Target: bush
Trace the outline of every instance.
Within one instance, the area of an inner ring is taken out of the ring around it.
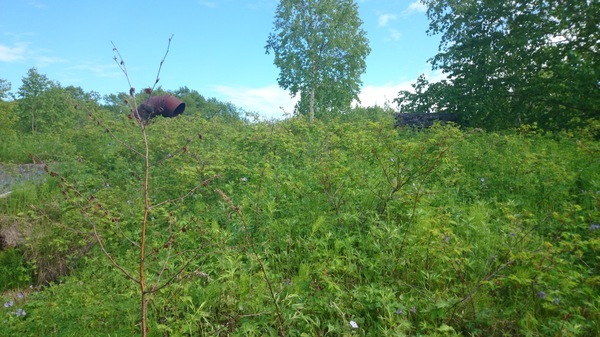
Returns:
[[[32,281],[32,271],[30,267],[27,263],[24,257],[23,252],[18,249],[13,248],[9,248],[0,252],[0,292],[1,292],[11,289],[23,287],[30,285]]]

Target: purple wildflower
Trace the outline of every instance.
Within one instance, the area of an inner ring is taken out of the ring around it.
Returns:
[[[592,231],[599,229],[600,229],[600,224],[595,223],[593,224],[592,224],[589,226],[589,230]]]
[[[539,291],[538,293],[538,297],[542,299],[545,299],[546,297],[546,293],[543,291]]]
[[[396,312],[397,315],[402,315],[402,311],[403,312],[401,308],[399,308]]]
[[[554,301],[555,305],[559,305],[560,299],[557,297],[555,297]]]
[[[417,311],[416,306],[414,306],[411,308],[411,312],[414,314],[416,314]]]
[[[353,329],[357,329],[358,328],[358,324],[354,321],[352,319],[349,323],[350,325]]]

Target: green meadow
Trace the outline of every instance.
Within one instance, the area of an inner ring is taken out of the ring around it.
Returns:
[[[0,231],[13,234],[14,243],[0,252],[0,336],[130,336],[140,333],[140,247],[144,247],[145,278],[152,291],[148,293],[148,336],[600,336],[600,126],[596,123],[571,131],[544,132],[533,125],[497,132],[439,123],[428,129],[396,128],[392,112],[380,108],[356,109],[346,114],[310,122],[303,116],[268,122],[186,113],[176,118],[155,118],[145,128],[149,153],[145,156],[141,128],[123,114],[100,108],[82,116],[75,125],[47,132],[21,133],[5,126],[0,151],[0,161],[9,167],[35,162],[45,169],[40,179],[13,184],[9,195],[0,199]],[[146,157],[149,179],[145,183]],[[147,230],[141,243],[142,226]]]

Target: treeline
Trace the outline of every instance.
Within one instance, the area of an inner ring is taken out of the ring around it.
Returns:
[[[61,132],[84,124],[91,114],[103,115],[118,119],[126,117],[131,109],[126,102],[130,95],[123,92],[102,96],[94,91],[86,92],[81,87],[69,86],[64,86],[50,79],[35,68],[31,68],[22,79],[22,84],[15,93],[10,92],[12,83],[0,79],[0,130],[5,137],[15,137],[17,133],[22,134],[48,133]],[[198,115],[207,119],[216,118],[231,120],[240,120],[245,118],[245,112],[231,103],[222,102],[214,98],[206,98],[198,92],[187,87],[182,87],[173,91],[164,90],[159,87],[152,95],[173,94],[186,103],[186,115]],[[137,101],[142,102],[149,97],[141,90],[136,95]]]

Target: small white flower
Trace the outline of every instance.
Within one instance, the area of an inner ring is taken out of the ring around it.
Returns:
[[[353,329],[357,329],[358,328],[358,324],[354,321],[351,320],[349,323],[350,325]]]

